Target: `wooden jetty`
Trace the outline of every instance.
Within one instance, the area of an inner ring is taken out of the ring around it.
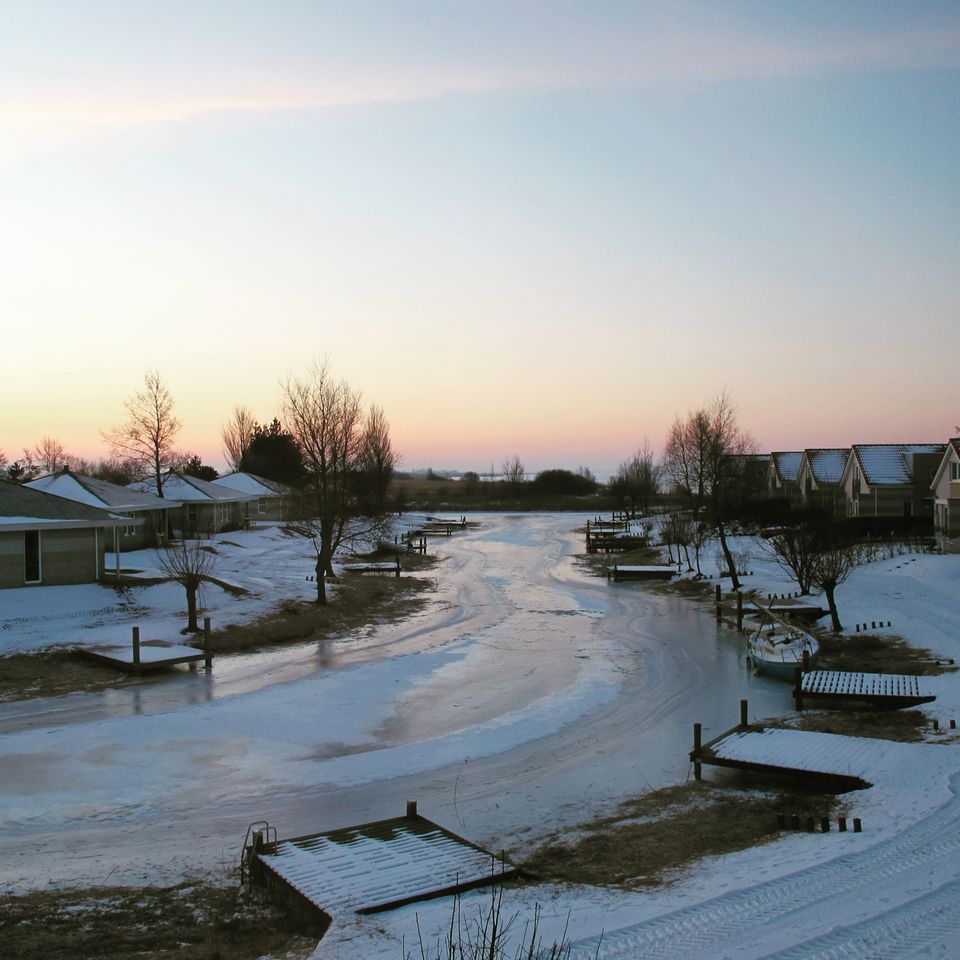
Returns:
[[[397,553],[404,552],[411,552],[426,555],[426,538],[424,535],[417,538],[412,535],[405,535],[402,537],[398,536],[392,541],[384,539],[377,541],[377,548],[385,552]]]
[[[458,519],[450,519],[431,516],[423,516],[410,525],[404,536],[452,536],[454,532],[466,529],[468,525],[466,517],[462,516]]]
[[[204,618],[204,644],[203,648],[157,640],[141,641],[139,627],[132,627],[132,641],[130,646],[108,645],[75,648],[75,652],[88,659],[115,667],[126,672],[140,674],[185,663],[192,664],[203,661],[208,671],[212,665],[212,655],[209,651],[210,618]]]
[[[256,824],[251,843],[245,846],[242,861],[244,875],[296,902],[310,906],[330,919],[352,913],[365,915],[498,882],[518,874],[517,868],[482,848],[417,814],[416,801],[408,801],[406,816],[279,841],[268,824]]]
[[[836,703],[873,706],[882,709],[895,709],[930,702],[936,699],[923,677],[912,675],[884,674],[847,671],[833,671],[816,670],[795,675],[794,690],[795,703],[798,710],[803,709],[804,702],[810,700],[831,701]]]
[[[756,603],[752,604],[748,603],[745,608],[748,615],[761,616],[769,614],[776,618],[793,621],[800,621],[810,623],[825,615],[828,611],[820,606],[786,598],[781,600],[775,599],[764,604]]]
[[[694,766],[695,779],[700,779],[702,765],[707,764],[763,773],[784,775],[822,784],[826,789],[842,791],[867,788],[872,785],[861,773],[868,765],[865,759],[877,745],[877,740],[806,731],[766,727],[761,724],[750,724],[747,719],[747,700],[741,700],[741,721],[738,726],[703,744],[701,723],[694,724],[694,744],[689,756]]]
[[[606,552],[604,553],[623,552],[642,548],[648,545],[648,538],[644,532],[634,532],[629,519],[605,521],[598,518],[593,521],[587,521],[585,531],[585,543],[587,553]]]
[[[668,580],[677,575],[677,567],[665,565],[621,565],[615,564],[607,569],[607,579],[616,582],[624,581],[653,580]]]
[[[345,573],[351,573],[362,574],[366,573],[385,574],[392,574],[399,578],[401,571],[399,555],[396,555],[394,563],[362,562],[344,564],[342,568]]]

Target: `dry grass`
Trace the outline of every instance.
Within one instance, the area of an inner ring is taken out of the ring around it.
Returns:
[[[661,790],[622,804],[616,815],[579,826],[572,840],[561,834],[538,849],[523,864],[524,869],[535,876],[552,881],[618,886],[629,890],[667,883],[672,873],[708,856],[725,854],[768,842],[778,836],[777,813],[835,817],[845,811],[834,795],[804,791],[799,788],[770,792],[755,788],[736,788],[693,780],[687,784]]]
[[[337,598],[325,606],[303,601],[285,601],[274,611],[250,623],[226,626],[212,633],[211,644],[214,654],[258,651],[289,643],[326,640],[346,635],[371,624],[396,621],[415,613],[426,601],[426,593],[434,586],[430,579],[406,576],[400,578],[380,576],[358,575],[344,578],[339,585]],[[18,654],[0,658],[0,701],[65,695],[77,691],[94,691],[150,682],[148,678],[122,674],[109,667],[85,660],[68,650]],[[428,570],[436,561],[432,557],[410,557],[402,559],[404,570]]]
[[[325,929],[317,922],[267,907],[236,889],[186,882],[172,887],[122,888],[112,887],[35,892],[21,896],[0,896],[0,955],[21,960],[71,960],[96,957],[124,960],[253,960],[268,954],[301,959],[310,956]]]
[[[922,742],[929,723],[924,714],[917,710],[851,709],[846,710],[814,711],[801,713],[786,720],[769,722],[766,726],[783,727],[818,732],[902,742]]]
[[[935,675],[954,671],[956,667],[937,660],[929,650],[911,646],[902,638],[894,635],[872,634],[837,635],[825,632],[818,635],[821,650],[819,663],[820,669],[855,670],[867,672],[898,673]]]

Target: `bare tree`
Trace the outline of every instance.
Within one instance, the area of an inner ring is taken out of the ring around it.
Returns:
[[[59,441],[51,437],[43,437],[39,444],[30,450],[24,450],[24,456],[26,461],[37,468],[40,472],[55,473],[67,466],[70,459]]]
[[[701,556],[703,548],[709,540],[711,535],[711,530],[710,525],[700,520],[694,520],[691,518],[689,535],[690,545],[694,550],[696,568],[697,576],[702,578],[703,574],[701,568]]]
[[[223,454],[229,466],[232,471],[240,471],[242,458],[248,449],[255,430],[257,426],[257,422],[248,408],[242,405],[238,405],[233,408],[230,418],[221,428],[221,436],[223,444]]]
[[[502,474],[504,482],[510,491],[516,496],[521,492],[525,476],[525,468],[517,454],[512,457],[505,460],[502,465]]]
[[[398,459],[392,448],[388,422],[380,405],[371,405],[365,422],[361,470],[364,480],[364,484],[374,512],[381,513],[385,507],[387,491]]]
[[[786,572],[797,582],[802,595],[808,595],[812,586],[820,556],[819,538],[817,532],[809,527],[783,530],[764,543],[764,551]]]
[[[685,420],[677,418],[670,430],[664,454],[664,469],[682,495],[687,499],[694,521],[699,519],[701,511],[706,510],[720,543],[733,588],[739,591],[740,585],[735,562],[725,537],[730,508],[730,494],[735,491],[744,456],[753,450],[752,440],[739,429],[735,408],[724,390],[707,407],[689,414]]]
[[[210,578],[216,564],[216,554],[214,548],[204,538],[189,540],[183,539],[155,552],[157,562],[168,578],[181,584],[186,590],[188,624],[183,632],[200,632],[197,621],[198,603],[198,595],[204,582]]]
[[[326,577],[333,575],[332,558],[345,537],[352,510],[353,476],[360,467],[364,450],[364,432],[360,396],[346,381],[333,378],[326,362],[314,362],[304,377],[288,379],[282,388],[283,419],[299,448],[307,476],[302,492],[293,508],[295,516],[291,517],[290,528],[310,540],[316,553],[317,603],[326,604]]]
[[[824,532],[817,542],[818,554],[815,569],[811,579],[812,585],[822,590],[827,600],[833,632],[839,632],[842,628],[835,597],[835,591],[847,578],[855,567],[872,559],[872,551],[866,547]]]
[[[686,499],[693,519],[698,520],[705,500],[707,484],[707,467],[709,444],[708,438],[709,430],[708,416],[705,409],[689,414],[684,421],[677,417],[670,429],[664,450],[663,469],[677,491]]]
[[[672,542],[677,545],[677,563],[681,562],[680,551],[683,547],[688,572],[693,572],[693,567],[690,561],[689,547],[691,543],[693,527],[697,524],[686,510],[672,510],[666,517],[664,521],[664,529]]]
[[[635,516],[638,508],[644,514],[648,513],[651,499],[658,493],[661,476],[661,467],[645,438],[643,445],[631,459],[621,462],[609,485],[612,492],[625,507],[629,504],[631,515]]]
[[[176,462],[174,441],[182,423],[173,414],[174,401],[157,371],[148,370],[144,379],[144,389],[125,402],[127,417],[124,423],[100,434],[117,456],[135,464],[146,474],[154,477],[158,497],[164,497],[161,480],[164,470]]]

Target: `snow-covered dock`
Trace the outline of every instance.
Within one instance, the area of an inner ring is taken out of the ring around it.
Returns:
[[[210,659],[207,653],[196,647],[155,640],[123,646],[76,647],[76,652],[88,659],[116,667],[127,672],[137,673],[169,667],[185,663],[196,663]]]
[[[885,674],[844,671],[818,671],[809,671],[802,675],[797,707],[802,709],[802,701],[808,699],[824,699],[862,703],[883,707],[905,707],[933,701],[936,697],[923,677],[911,675]]]
[[[662,565],[615,565],[607,568],[607,578],[616,582],[631,580],[669,580],[678,573],[674,566]]]
[[[407,816],[268,844],[256,857],[264,868],[332,919],[352,913],[373,913],[495,882],[515,875],[518,870],[501,859],[416,813],[415,803],[410,805]]]
[[[825,782],[846,789],[862,789],[871,786],[871,770],[882,761],[884,754],[892,746],[888,741],[823,733],[749,725],[736,728],[692,751],[690,757],[693,762],[771,773],[787,774]]]
[[[744,610],[748,615],[765,619],[771,616],[789,620],[798,620],[810,623],[825,615],[828,610],[818,605],[787,599],[775,599],[769,602],[744,604]]]
[[[399,577],[401,572],[399,555],[394,562],[383,563],[373,562],[366,563],[356,562],[343,565],[342,569],[344,573],[352,573],[361,574],[368,573],[387,574]]]

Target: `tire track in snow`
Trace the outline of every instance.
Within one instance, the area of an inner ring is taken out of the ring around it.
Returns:
[[[835,930],[825,936],[790,949],[769,956],[763,960],[873,960],[880,957],[886,960],[904,960],[929,955],[928,948],[946,944],[947,938],[951,939],[951,949],[955,949],[956,935],[960,925],[960,912],[956,909],[960,899],[960,880],[942,885],[935,893],[917,898],[879,917]]]
[[[949,780],[954,796],[938,810],[893,837],[863,851],[849,855],[635,925],[574,944],[569,960],[636,958],[655,955],[659,960],[728,956],[841,957],[888,957],[901,939],[914,935],[912,950],[922,940],[930,924],[926,918],[944,893],[960,888],[960,799],[957,795],[960,773]],[[887,888],[900,899],[871,918],[789,949],[793,952],[766,954],[762,942],[781,931],[797,914],[820,910],[827,916],[840,899],[864,907],[880,888]],[[902,904],[907,892],[942,872],[953,878],[934,892]],[[865,953],[808,953],[817,943],[825,950],[852,949],[862,942],[862,934],[869,934],[876,940]],[[935,933],[933,943],[946,934]],[[751,943],[762,952],[749,950]]]

